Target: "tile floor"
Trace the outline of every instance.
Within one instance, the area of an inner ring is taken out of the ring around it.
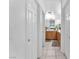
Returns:
[[[67,59],[65,57],[61,52],[59,47],[52,47],[52,42],[46,42],[46,46],[43,48],[42,53],[42,58],[40,59]]]

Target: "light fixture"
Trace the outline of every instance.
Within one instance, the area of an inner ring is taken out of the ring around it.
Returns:
[[[45,16],[45,19],[49,20],[52,19],[54,20],[55,18],[55,16],[53,12],[47,12]]]

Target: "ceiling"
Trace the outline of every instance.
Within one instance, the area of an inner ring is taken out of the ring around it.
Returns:
[[[61,0],[37,0],[40,5],[45,13],[48,12],[53,11],[55,14],[56,16],[57,14],[56,18],[59,19],[61,18],[60,14],[61,16]]]
[[[60,3],[62,1],[58,0],[37,0],[41,6],[42,8],[45,12],[50,11],[54,11],[58,8],[56,8]]]
[[[65,3],[66,5],[67,0],[61,0],[63,1],[59,0],[37,0],[41,7],[45,13],[48,12],[53,11],[55,14],[57,19],[61,19],[61,5],[64,7]],[[61,4],[61,3],[62,3],[63,4]]]
[[[63,7],[71,0],[61,0],[62,6]]]

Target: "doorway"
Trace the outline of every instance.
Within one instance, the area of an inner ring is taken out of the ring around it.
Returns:
[[[42,59],[46,59],[47,57],[47,59],[52,58],[50,59],[55,58],[53,59],[59,58],[57,56],[62,53],[60,52],[61,42],[61,19],[56,19],[56,14],[52,11],[48,11],[50,12],[46,12],[45,17],[45,44],[43,48],[42,49]],[[58,53],[59,53],[59,54],[58,55]]]
[[[61,19],[56,19],[56,16],[54,12],[52,11],[48,12],[47,12],[45,16],[45,40],[46,44],[48,42],[50,42],[52,47],[60,47],[61,37]]]

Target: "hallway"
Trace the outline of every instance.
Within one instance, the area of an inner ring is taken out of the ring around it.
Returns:
[[[67,0],[65,1],[65,5],[63,6],[61,2],[61,0],[10,0],[10,38],[9,42],[10,46],[9,51],[10,51],[9,56],[10,59],[69,59],[70,56],[69,55],[69,29],[67,29],[69,24],[69,5],[65,6],[66,5],[67,1]],[[68,9],[66,11],[64,8],[65,7]],[[61,7],[62,5],[63,9],[61,11]],[[62,13],[63,11],[63,15]]]
[[[65,55],[60,51],[60,47],[56,47],[52,46],[51,42],[46,42],[46,47],[43,48],[42,53],[42,59],[66,59]]]

